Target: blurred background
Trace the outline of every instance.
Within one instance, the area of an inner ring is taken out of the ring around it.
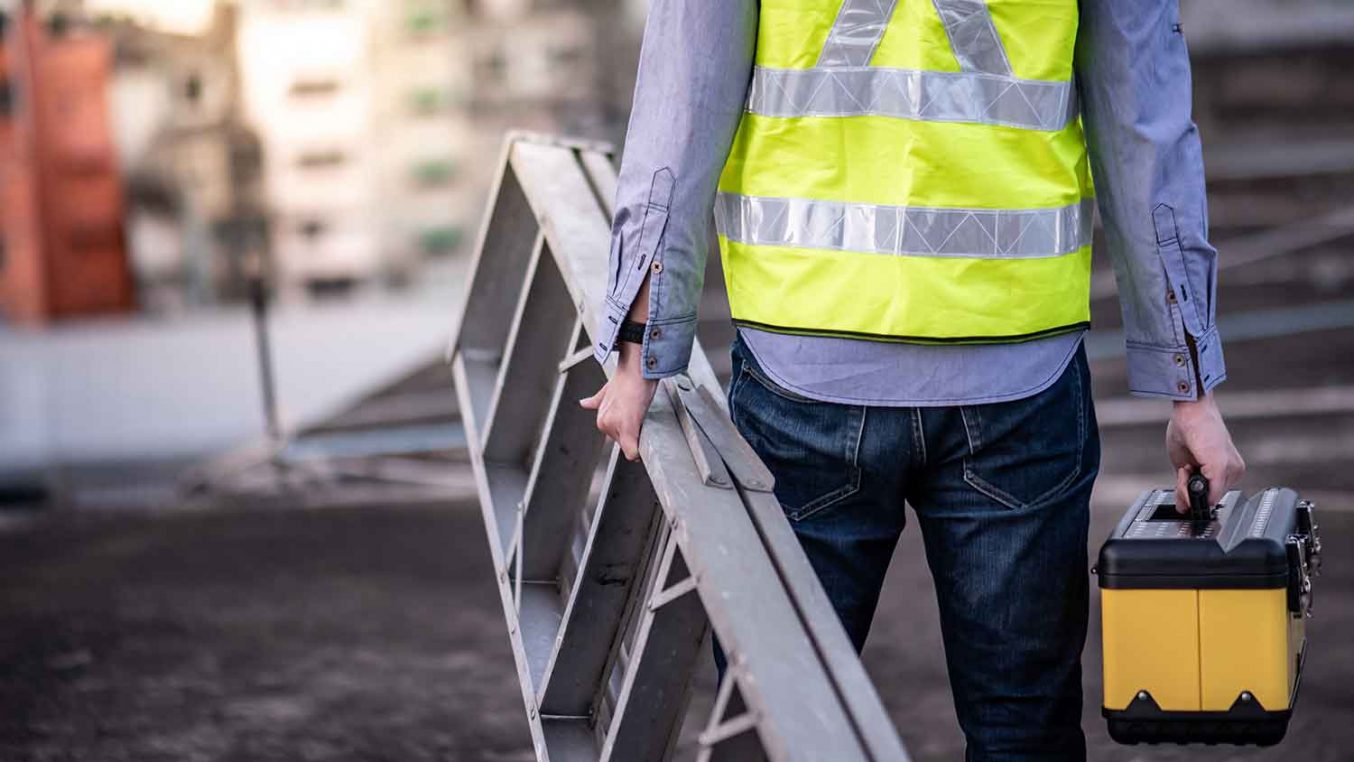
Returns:
[[[621,142],[647,2],[642,0],[0,0],[0,759],[532,759],[444,353],[505,131],[518,128]],[[1218,397],[1250,469],[1246,490],[1287,483],[1318,501],[1328,554],[1316,599],[1312,660],[1289,742],[1271,752],[1142,750],[1112,747],[1098,718],[1098,632],[1087,649],[1087,723],[1096,759],[1341,759],[1354,740],[1354,575],[1340,559],[1354,537],[1354,78],[1354,3],[1346,0],[1181,0],[1208,173],[1212,237],[1221,252],[1220,320],[1230,377]],[[865,661],[917,759],[957,759],[963,746],[952,718],[929,582],[915,531],[901,543]],[[1090,350],[1105,451],[1091,549],[1140,490],[1171,481],[1161,442],[1167,403],[1128,398],[1114,282],[1099,248]],[[713,256],[700,333],[717,371],[727,374],[731,327]]]

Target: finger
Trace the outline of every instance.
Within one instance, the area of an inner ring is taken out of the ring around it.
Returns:
[[[1239,453],[1234,453],[1232,461],[1228,470],[1228,484],[1229,488],[1238,486],[1245,475],[1246,471],[1246,466],[1243,459]]]
[[[590,397],[579,400],[581,407],[591,410],[599,410],[604,399],[607,387],[605,385]]]
[[[621,447],[623,453],[627,460],[632,462],[639,459],[639,445],[637,435],[629,432],[623,432],[617,440]]]
[[[1222,499],[1226,493],[1235,483],[1235,479],[1230,470],[1226,470],[1219,478],[1210,478],[1209,481],[1210,488],[1209,493],[1209,505],[1217,505]]]
[[[1177,511],[1183,514],[1188,512],[1189,508],[1189,501],[1187,487],[1187,483],[1191,472],[1189,468],[1183,466],[1177,469],[1177,480],[1175,492],[1175,502]]]

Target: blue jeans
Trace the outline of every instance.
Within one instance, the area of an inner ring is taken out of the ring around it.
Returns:
[[[891,557],[905,524],[904,501],[914,507],[935,585],[949,675],[958,718],[967,740],[969,760],[1084,760],[1085,743],[1080,724],[1082,698],[1080,658],[1086,635],[1089,595],[1086,552],[1091,488],[1099,466],[1100,449],[1085,354],[1081,349],[1051,388],[1022,400],[970,406],[918,408],[856,406],[811,401],[771,382],[741,341],[735,340],[729,401],[734,424],[774,473],[776,496],[858,652],[863,648]],[[725,661],[716,641],[716,662],[722,676]]]

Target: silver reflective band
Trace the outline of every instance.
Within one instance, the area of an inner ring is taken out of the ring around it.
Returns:
[[[986,0],[933,0],[934,5],[944,25],[951,44],[952,51],[964,71],[979,72],[1010,76],[1012,69],[1001,40],[993,22]]]
[[[775,69],[760,67],[754,69],[746,110],[753,114],[775,117],[840,117],[874,115],[925,121],[979,123],[1048,131],[1061,130],[1077,116],[1077,99],[1072,82],[1028,80],[971,72],[938,72],[870,67],[827,69]]]
[[[897,0],[843,0],[837,17],[817,61],[818,67],[851,66],[865,66],[869,64],[893,12]]]
[[[721,192],[717,197],[715,211],[720,234],[738,243],[896,255],[995,259],[1046,258],[1074,252],[1091,243],[1093,198],[1063,207],[1039,209],[965,209],[887,206],[804,199],[756,197]]]

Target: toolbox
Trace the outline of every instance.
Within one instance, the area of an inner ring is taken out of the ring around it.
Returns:
[[[1271,745],[1283,739],[1296,697],[1306,649],[1306,619],[1312,614],[1311,579],[1319,567],[1320,547],[1312,504],[1288,488],[1270,488],[1243,501],[1240,492],[1229,492],[1217,505],[1207,505],[1208,484],[1198,475],[1190,479],[1191,510],[1184,516],[1176,510],[1174,489],[1148,490],[1129,509],[1101,549],[1096,570],[1101,590],[1104,664],[1104,712],[1112,738],[1121,743],[1222,743]]]

